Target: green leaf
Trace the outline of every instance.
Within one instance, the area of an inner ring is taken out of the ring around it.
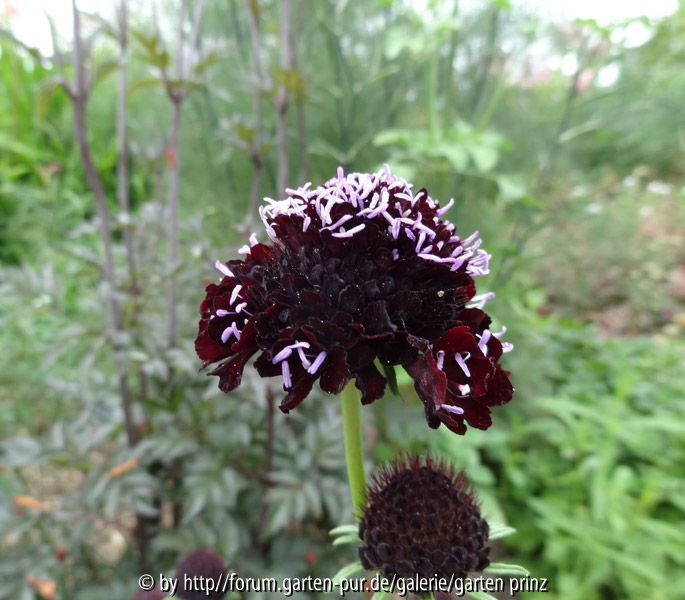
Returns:
[[[155,77],[147,77],[136,80],[128,89],[127,92],[127,96],[131,96],[136,93],[146,88],[161,86],[163,82],[159,79]]]
[[[515,576],[519,575],[522,576],[526,576],[530,575],[530,572],[522,566],[513,564],[493,562],[483,571],[489,574],[493,574]]]
[[[342,580],[350,578],[351,576],[364,571],[364,568],[360,562],[356,562],[347,565],[340,569],[334,576],[332,581],[334,586],[339,584]]]
[[[218,51],[210,51],[200,60],[196,64],[193,70],[194,73],[198,75],[201,74],[211,66],[217,63],[222,57],[222,53]]]
[[[106,78],[110,74],[115,71],[118,67],[118,62],[115,60],[106,60],[99,65],[95,71],[93,79],[93,84],[96,85]]]
[[[424,36],[418,35],[414,31],[412,36],[408,30],[398,29],[391,29],[387,34],[385,38],[385,43],[384,54],[388,60],[393,60],[399,57],[405,50],[411,54],[418,55],[422,54],[426,49],[427,45],[427,41]]]
[[[387,599],[392,598],[392,596],[390,592],[384,590],[380,590],[380,591],[375,592],[372,597],[372,600],[383,600]]]
[[[399,391],[396,374],[394,366],[390,365],[382,365],[384,373],[389,385],[390,389],[395,396],[399,396]]]
[[[439,146],[439,151],[456,171],[461,172],[466,169],[468,162],[468,154],[463,144],[459,143],[444,143]]]
[[[467,148],[478,170],[482,173],[488,172],[497,164],[499,156],[498,155],[498,151],[494,148],[487,146],[478,146],[474,145]]]
[[[497,598],[488,593],[480,591],[476,591],[472,592],[466,592],[466,595],[475,600],[498,600]]]
[[[354,533],[336,538],[333,542],[333,546],[336,546],[348,544],[357,544],[361,543],[357,533]]]
[[[142,30],[135,28],[131,31],[144,51],[144,59],[150,64],[162,70],[168,69],[171,61],[171,58],[168,52],[164,47],[163,43],[159,36],[155,34],[149,34]]]
[[[520,200],[526,194],[526,187],[522,177],[517,174],[500,174],[495,177],[499,190],[501,196],[504,201]]]
[[[1,132],[0,133],[0,149],[10,153],[15,154],[28,161],[37,161],[40,157],[38,150],[32,147],[26,145],[12,138]]]
[[[373,143],[377,146],[394,145],[396,144],[401,145],[409,145],[413,137],[413,133],[411,131],[402,129],[388,129],[378,133],[373,139]]]
[[[516,529],[500,523],[490,524],[489,535],[489,540],[491,541],[503,538],[516,532]]]
[[[334,536],[340,536],[355,533],[353,534],[358,534],[358,526],[354,524],[349,524],[345,525],[341,525],[329,531],[329,535]]]

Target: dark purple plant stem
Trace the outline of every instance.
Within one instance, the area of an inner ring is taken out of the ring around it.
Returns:
[[[288,169],[287,123],[286,118],[290,96],[289,88],[292,72],[292,46],[293,42],[291,32],[291,9],[290,0],[281,0],[281,17],[280,40],[281,44],[280,65],[280,75],[281,79],[275,101],[275,107],[277,115],[277,150],[278,154],[277,167],[277,194],[282,194],[287,184]]]
[[[307,145],[307,134],[305,114],[304,110],[306,97],[303,87],[302,81],[295,96],[295,106],[296,110],[295,114],[299,154],[298,173],[298,181],[307,181],[309,168]],[[299,40],[302,25],[304,1],[298,0],[297,5],[295,21],[295,31],[291,58],[293,70],[299,72],[302,80],[302,75],[298,68],[296,48],[294,46],[294,40]]]
[[[126,96],[127,92],[128,44],[128,11],[127,0],[121,0],[119,10],[119,26],[118,31],[119,53],[116,122],[118,152],[117,167],[117,196],[118,204],[123,223],[123,235],[130,287],[134,296],[138,295],[138,287],[135,256],[134,252],[132,234],[132,225],[130,215],[128,163],[126,122],[127,118]]]
[[[86,105],[91,86],[86,77],[80,23],[80,15],[76,4],[76,0],[72,0],[73,22],[74,31],[73,50],[74,84],[69,91],[73,106],[74,128],[80,157],[90,189],[93,194],[100,228],[100,233],[103,249],[103,259],[102,268],[103,276],[109,288],[106,299],[112,327],[115,334],[122,332],[123,326],[121,312],[115,293],[117,285],[114,261],[110,214],[103,185],[92,158],[90,146],[87,138],[86,119]],[[138,442],[138,436],[132,415],[132,401],[125,372],[125,366],[117,356],[118,386],[129,445],[133,446]],[[116,352],[119,344],[115,341],[110,341]]]

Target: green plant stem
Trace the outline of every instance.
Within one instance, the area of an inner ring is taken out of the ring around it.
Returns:
[[[345,452],[349,484],[355,517],[359,519],[366,501],[366,489],[363,459],[362,434],[361,427],[361,407],[359,397],[353,381],[350,381],[341,394],[341,403]]]
[[[428,126],[431,137],[436,140],[439,135],[438,112],[437,102],[438,90],[438,55],[436,54],[429,58],[429,63],[426,72],[426,91],[427,89],[426,98],[427,104],[426,109],[428,117]]]

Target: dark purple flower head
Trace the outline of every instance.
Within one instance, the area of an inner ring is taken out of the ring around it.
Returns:
[[[353,377],[365,405],[383,396],[389,370],[402,365],[413,378],[430,426],[436,428],[442,422],[461,435],[468,424],[484,429],[491,425],[489,407],[510,400],[514,389],[498,363],[501,354],[510,348],[489,330],[490,318],[480,309],[491,294],[477,296],[473,277],[488,273],[489,254],[480,248],[478,232],[461,239],[452,223],[441,218],[453,201],[443,208],[423,189],[413,193],[411,184],[385,170],[372,174],[351,173],[345,177],[340,168],[337,177],[312,190],[309,183],[298,189],[288,189],[286,200],[267,200],[260,213],[271,244],[260,243],[254,234],[241,250],[244,259],[215,264],[223,276],[219,283],[207,286],[195,348],[204,365],[220,362],[209,374],[219,376],[219,386],[225,393],[239,386],[245,363],[258,352],[255,365],[261,376],[281,376],[286,395],[280,406],[285,413],[302,403],[317,380],[324,391],[337,395]]]
[[[359,528],[359,536],[362,541],[359,552],[361,562],[365,569],[377,569],[385,577],[425,577],[464,578],[469,571],[481,571],[489,565],[487,541],[489,532],[488,524],[481,516],[473,495],[469,490],[463,473],[455,474],[454,469],[444,463],[425,458],[411,457],[391,464],[376,475],[369,488],[368,499]]]
[[[195,582],[194,577],[202,577],[213,580],[216,586],[220,580],[225,579],[227,571],[222,558],[213,550],[200,548],[188,553],[181,558],[176,569],[176,578],[179,583],[178,595],[185,600],[219,600],[227,595],[222,589],[214,590],[201,589]]]

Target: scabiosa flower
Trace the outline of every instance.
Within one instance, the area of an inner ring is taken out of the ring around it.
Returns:
[[[215,586],[219,584],[220,580],[224,579],[227,571],[222,558],[214,551],[210,549],[196,549],[183,556],[179,561],[176,571],[176,578],[179,582],[178,596],[186,600],[219,600],[225,597],[226,592],[221,590],[207,590],[205,586],[198,585],[193,579],[202,577],[213,580]]]
[[[498,360],[512,346],[500,342],[482,308],[492,293],[477,295],[473,277],[487,274],[490,255],[482,249],[478,232],[462,239],[451,222],[441,218],[454,201],[442,208],[424,189],[414,192],[411,184],[386,169],[374,174],[342,173],[313,190],[309,183],[297,189],[286,189],[286,200],[267,200],[259,211],[271,243],[260,243],[254,233],[240,251],[245,258],[215,265],[223,276],[219,283],[207,286],[195,346],[203,366],[220,362],[209,374],[219,376],[219,388],[228,393],[239,385],[245,364],[256,353],[255,366],[262,377],[281,376],[286,395],[280,406],[285,413],[299,405],[318,381],[322,391],[337,395],[353,377],[365,405],[383,396],[390,371],[401,365],[413,378],[430,426],[436,429],[442,422],[455,432],[465,434],[467,423],[483,430],[491,424],[489,407],[511,400],[513,389]]]
[[[385,578],[418,576],[423,577],[465,578],[469,571],[481,571],[489,565],[488,524],[481,516],[473,495],[469,490],[463,473],[456,474],[452,467],[429,458],[412,457],[398,460],[381,469],[373,479],[368,491],[368,499],[359,528],[359,536],[363,543],[358,550],[361,562],[365,569],[378,569]]]

